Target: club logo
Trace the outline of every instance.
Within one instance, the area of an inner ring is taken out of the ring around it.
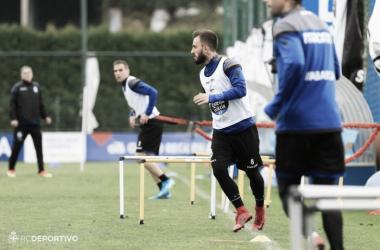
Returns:
[[[229,101],[220,101],[218,102],[210,103],[210,108],[213,113],[217,115],[221,115],[225,113],[227,111],[229,103],[227,102]]]
[[[19,239],[16,233],[16,232],[13,231],[9,234],[8,239],[8,243],[12,243],[12,244],[17,242]]]

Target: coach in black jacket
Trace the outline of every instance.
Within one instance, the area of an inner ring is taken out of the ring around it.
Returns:
[[[9,160],[9,169],[7,173],[8,177],[16,177],[15,171],[15,167],[19,153],[28,134],[30,134],[32,137],[36,151],[38,164],[38,172],[41,177],[52,177],[52,175],[44,170],[42,146],[42,136],[40,124],[40,119],[43,118],[48,126],[52,122],[51,118],[46,115],[45,107],[43,103],[41,91],[39,83],[32,81],[33,77],[33,73],[31,67],[27,66],[23,66],[21,69],[21,81],[15,84],[12,89],[11,92],[10,108],[9,113],[11,121],[11,126],[14,127],[12,154]]]

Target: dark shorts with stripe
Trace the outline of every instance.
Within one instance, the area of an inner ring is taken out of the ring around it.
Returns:
[[[237,133],[223,133],[214,131],[212,139],[212,155],[211,159],[213,168],[226,168],[232,164],[236,163],[237,168],[245,171],[248,168],[254,168],[262,166],[262,160],[259,153],[259,137],[256,125],[255,124],[245,130]]]
[[[158,155],[162,137],[163,131],[163,122],[160,121],[155,119],[149,119],[147,124],[141,126],[136,147],[136,152],[141,152]]]
[[[345,173],[344,151],[341,132],[330,132],[328,133],[304,134],[277,134],[276,139],[276,173],[278,177],[283,177],[288,178],[304,175],[322,178],[336,178],[341,176]]]

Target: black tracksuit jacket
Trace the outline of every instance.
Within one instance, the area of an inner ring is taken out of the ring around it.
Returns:
[[[38,82],[32,81],[31,83],[21,80],[20,82],[16,83],[13,87],[11,91],[11,96],[9,114],[11,120],[18,120],[20,125],[40,125],[40,120],[41,118],[45,119],[47,116],[43,102],[42,97],[41,90]]]

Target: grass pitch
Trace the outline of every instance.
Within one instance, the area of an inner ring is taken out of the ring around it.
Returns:
[[[84,172],[79,172],[79,164],[63,164],[58,168],[45,168],[54,175],[52,179],[38,177],[36,165],[19,163],[16,167],[17,178],[6,177],[7,163],[0,163],[0,249],[259,249],[290,249],[288,220],[282,210],[277,193],[277,189],[273,188],[271,193],[272,203],[266,211],[266,226],[262,232],[251,232],[252,221],[243,229],[235,234],[231,230],[235,222],[232,205],[229,213],[223,213],[219,206],[221,198],[220,189],[217,185],[217,201],[216,220],[207,218],[210,211],[210,178],[206,176],[210,171],[209,167],[197,163],[195,204],[190,206],[190,164],[170,164],[163,170],[177,182],[172,191],[173,198],[169,200],[145,200],[145,210],[144,225],[139,225],[139,166],[135,163],[129,162],[125,164],[125,219],[119,219],[119,186],[118,161],[113,163],[87,163]],[[345,249],[379,249],[380,243],[379,231],[380,216],[369,216],[363,211],[343,211]],[[145,198],[152,196],[159,191],[146,170],[145,185]],[[246,178],[245,182],[244,203],[254,213],[254,203]],[[249,242],[257,236],[267,236],[272,242],[258,243]],[[322,230],[320,217],[317,213],[316,222],[319,233],[326,239]],[[12,240],[11,236],[17,236],[18,240]]]

